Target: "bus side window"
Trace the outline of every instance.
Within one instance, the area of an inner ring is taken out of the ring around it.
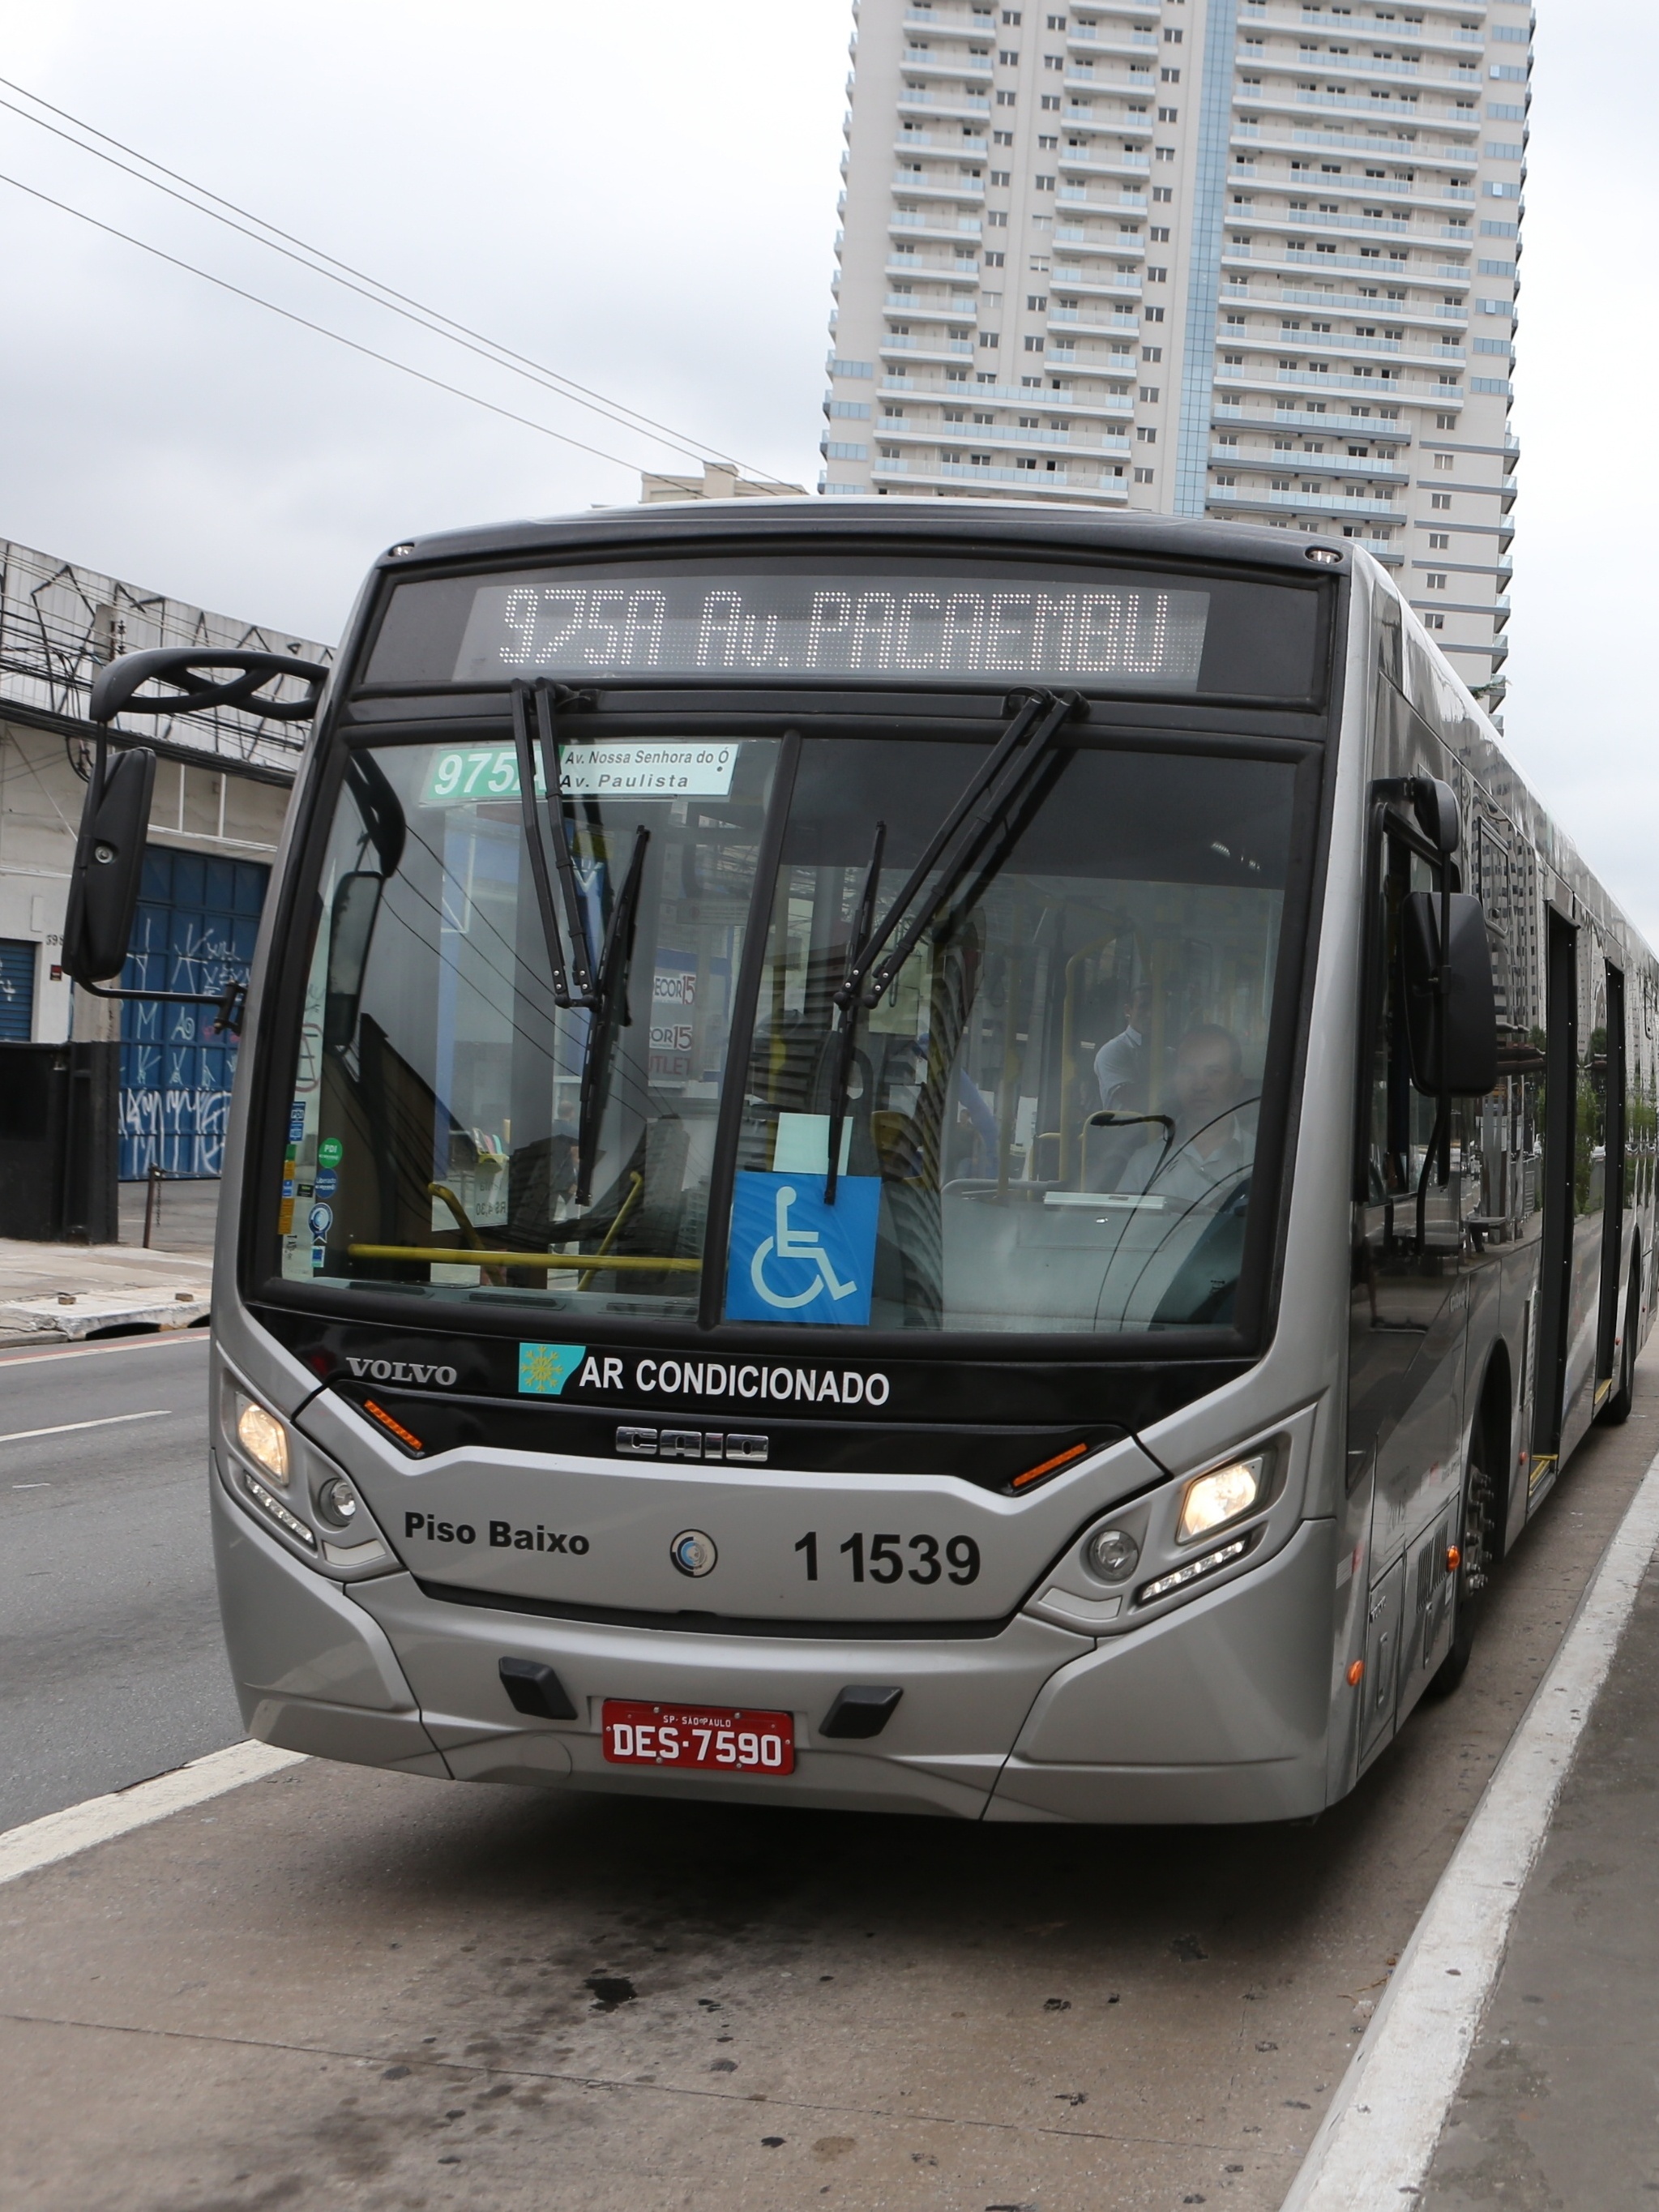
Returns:
[[[1372,923],[1379,933],[1380,1004],[1371,1047],[1367,1185],[1370,1202],[1392,1207],[1397,1200],[1413,1200],[1435,1120],[1435,1102],[1418,1092],[1411,1079],[1401,973],[1398,915],[1408,892],[1434,889],[1432,873],[1425,861],[1396,840],[1387,841],[1379,905]],[[1394,1224],[1397,1234],[1413,1233],[1413,1224],[1402,1216]],[[1431,1184],[1431,1206],[1434,1211],[1434,1185]]]

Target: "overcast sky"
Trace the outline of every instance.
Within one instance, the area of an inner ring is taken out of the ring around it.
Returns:
[[[795,483],[814,483],[850,12],[846,0],[285,0],[282,8],[192,0],[0,0],[0,73],[236,202],[565,374]],[[368,559],[411,532],[632,499],[639,466],[687,466],[674,455],[463,355],[180,208],[0,109],[0,170],[295,311],[621,457],[602,461],[427,388],[0,185],[5,283],[0,351],[0,532],[227,612],[332,640]],[[1659,76],[1659,11],[1650,0],[1540,0],[1515,422],[1523,441],[1506,730],[1516,759],[1654,943],[1659,944],[1659,757],[1645,670],[1656,618],[1648,562],[1656,468],[1646,436],[1659,190],[1650,88]]]

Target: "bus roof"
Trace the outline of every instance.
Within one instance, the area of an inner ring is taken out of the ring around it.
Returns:
[[[592,510],[576,515],[465,528],[405,540],[383,555],[377,566],[396,571],[416,562],[485,563],[558,553],[713,547],[810,538],[815,543],[870,539],[873,529],[894,544],[968,539],[984,545],[1066,556],[1085,550],[1161,562],[1225,562],[1298,574],[1344,573],[1352,568],[1354,549],[1347,542],[1235,523],[998,501],[906,499],[872,495],[830,501],[809,497],[685,501]]]

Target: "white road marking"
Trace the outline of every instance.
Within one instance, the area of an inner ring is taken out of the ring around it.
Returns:
[[[167,1417],[173,1409],[149,1409],[121,1415],[106,1417],[27,1431],[0,1434],[0,1443],[67,1433],[147,1419]]]
[[[1659,1540],[1659,1456],[1644,1475],[1540,1684],[1435,1890],[1284,2203],[1280,2212],[1371,2212],[1419,2194],[1505,1951],[1511,1923],[1579,1741]]]
[[[71,1359],[147,1352],[165,1346],[185,1344],[206,1345],[211,1341],[208,1331],[185,1329],[78,1346],[62,1346],[37,1352],[0,1355],[0,1369],[47,1360]]]
[[[121,1791],[102,1796],[0,1833],[0,1885],[270,1774],[302,1759],[305,1755],[247,1739]]]

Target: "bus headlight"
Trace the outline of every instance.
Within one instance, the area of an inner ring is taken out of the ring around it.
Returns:
[[[270,1481],[285,1489],[289,1486],[290,1475],[287,1433],[282,1422],[262,1406],[235,1393],[233,1402],[236,1407],[234,1430],[238,1445]]]
[[[1177,1524],[1177,1541],[1188,1542],[1233,1521],[1255,1506],[1265,1491],[1267,1459],[1264,1453],[1213,1469],[1189,1483],[1184,1494]]]

